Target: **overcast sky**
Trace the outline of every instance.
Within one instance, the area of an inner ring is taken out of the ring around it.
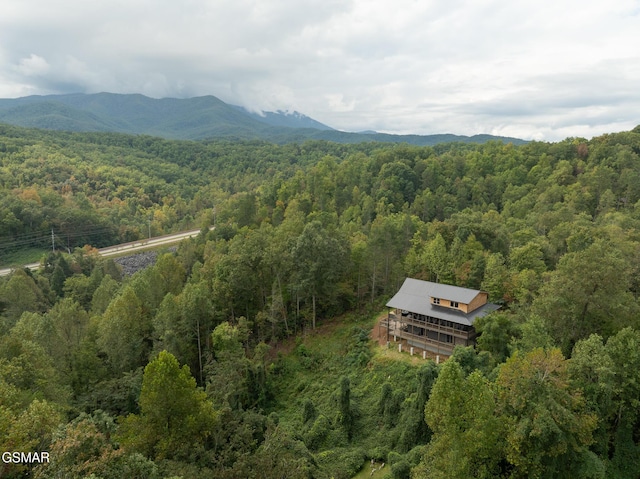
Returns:
[[[494,0],[50,0],[2,0],[0,7],[0,98],[39,94],[85,92],[141,93],[155,98],[211,95],[256,110],[296,110],[335,128],[351,131],[374,130],[395,133],[452,133],[469,135],[483,133],[553,141],[570,136],[586,137],[634,128],[640,121],[640,0]]]

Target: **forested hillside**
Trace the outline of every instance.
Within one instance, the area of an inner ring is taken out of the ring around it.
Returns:
[[[335,130],[299,113],[272,112],[252,113],[241,107],[230,105],[213,96],[180,99],[174,98],[153,99],[139,94],[98,93],[36,96],[0,99],[0,122],[19,126],[57,130],[87,132],[110,132],[153,135],[169,139],[197,140],[224,139],[260,140],[278,143],[302,142],[308,140],[323,140],[350,144],[364,142],[402,142],[418,145],[431,145],[448,141],[479,143],[495,140],[523,144],[525,140],[487,135],[464,136],[449,134],[423,135],[397,135],[372,132],[365,134]]]
[[[455,478],[637,478],[640,470],[640,129],[593,138],[521,145],[448,143],[428,147],[375,143],[348,145],[319,141],[280,145],[263,142],[191,142],[107,133],[63,133],[0,126],[0,265],[28,250],[42,258],[39,272],[18,270],[0,281],[0,450],[5,451],[50,451],[51,463],[35,467],[0,462],[0,477],[193,478],[334,478],[369,477],[371,461],[381,468],[374,477]],[[443,364],[400,357],[370,342],[369,333],[384,304],[407,276],[481,289],[503,308],[475,324],[481,333],[477,349],[460,348]],[[161,254],[155,265],[126,278],[113,261],[96,257],[93,247],[191,227],[203,228],[199,238],[181,243],[176,253]],[[51,253],[52,229],[60,245]]]

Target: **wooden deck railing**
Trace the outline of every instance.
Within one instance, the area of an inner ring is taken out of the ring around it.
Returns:
[[[476,335],[475,330],[465,331],[458,329],[415,319],[410,316],[403,316],[399,315],[394,312],[389,312],[387,319],[382,321],[382,326],[388,328],[389,334],[398,336],[399,338],[409,339],[451,351],[459,342],[456,343],[456,338],[463,340],[465,345],[475,340]],[[412,326],[435,332],[451,335],[455,340],[451,343],[442,342],[427,336],[425,330],[425,335],[420,335],[407,331],[402,330],[404,326]]]

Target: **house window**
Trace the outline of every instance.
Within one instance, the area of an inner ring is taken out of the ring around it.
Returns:
[[[440,298],[434,298],[436,297],[432,298],[433,305],[434,304],[439,305],[440,303]]]
[[[457,308],[459,307],[459,303],[455,301],[450,301],[450,306],[453,308]]]

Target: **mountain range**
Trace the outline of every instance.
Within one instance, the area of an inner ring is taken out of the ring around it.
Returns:
[[[259,139],[278,143],[299,142],[311,139],[332,141],[341,143],[378,142],[403,142],[416,145],[430,145],[446,142],[465,142],[482,143],[492,140],[521,144],[527,142],[521,139],[488,135],[463,136],[450,134],[424,135],[395,135],[368,131],[356,133],[336,130],[298,112],[279,111],[273,112],[252,112],[238,106],[228,104],[213,96],[207,96],[184,99],[169,98],[155,99],[138,94],[96,93],[98,94],[37,95],[13,99],[0,99],[0,122],[19,126],[45,129],[75,131],[96,131],[151,135],[172,139],[184,139],[199,140],[220,138],[237,139]]]

